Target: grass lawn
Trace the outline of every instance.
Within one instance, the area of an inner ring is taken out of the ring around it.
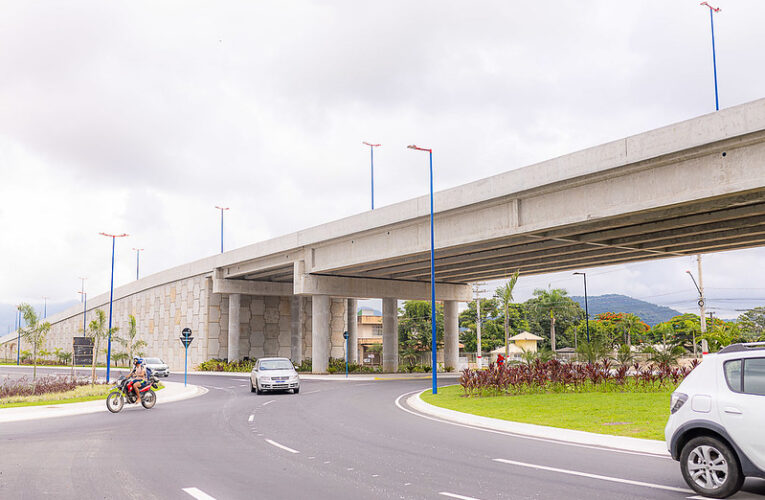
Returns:
[[[671,391],[647,393],[602,393],[598,392],[584,393],[557,393],[487,397],[464,397],[462,388],[458,385],[441,388],[435,397],[429,390],[422,394],[422,399],[428,403],[441,407],[472,414],[505,420],[606,434],[660,440],[664,439],[663,431],[669,415],[669,404]]]
[[[112,384],[107,385],[102,384],[93,386],[89,385],[80,386],[70,391],[45,394],[34,396],[15,396],[3,399],[0,399],[0,409],[7,408],[25,406],[54,405],[57,404],[81,402],[96,400],[105,398],[108,393],[113,386]]]
[[[16,396],[4,399],[0,399],[0,409],[16,407],[29,406],[55,405],[59,404],[85,402],[90,401],[104,399],[114,385],[115,384],[100,384],[98,385],[88,385],[80,386],[71,391],[45,394],[34,396]],[[155,392],[165,389],[160,382]]]

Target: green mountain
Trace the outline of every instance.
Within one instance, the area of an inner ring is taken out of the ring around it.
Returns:
[[[682,314],[671,308],[654,304],[619,294],[608,294],[599,296],[588,296],[588,305],[591,318],[598,314],[606,312],[617,312],[631,313],[637,315],[646,323],[650,326],[666,321],[673,317]],[[570,297],[584,308],[585,306],[584,297],[578,296]]]

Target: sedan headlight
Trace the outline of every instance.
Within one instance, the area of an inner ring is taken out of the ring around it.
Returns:
[[[271,378],[266,376],[263,376],[259,377],[259,380],[267,382],[270,382],[271,380]]]
[[[688,395],[682,393],[676,392],[671,393],[670,410],[671,414],[676,413],[685,403],[688,399]]]

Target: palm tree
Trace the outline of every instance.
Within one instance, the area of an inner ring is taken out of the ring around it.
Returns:
[[[107,338],[109,332],[107,326],[107,320],[106,315],[101,309],[95,310],[96,318],[92,320],[88,326],[88,332],[85,334],[93,340],[92,373],[92,383],[95,384],[96,380],[96,374],[95,369],[101,340]],[[110,332],[114,334],[118,331],[118,327],[113,327]]]
[[[129,315],[129,329],[127,338],[115,337],[116,341],[123,345],[127,351],[127,356],[129,360],[133,360],[133,355],[142,355],[141,349],[149,345],[143,340],[136,340],[137,332],[136,320],[133,315]]]
[[[561,315],[566,307],[567,292],[562,289],[551,289],[547,290],[541,289],[534,290],[534,296],[539,299],[535,304],[536,310],[545,314],[549,314],[550,318],[550,339],[551,349],[554,353],[556,349],[556,331],[555,329],[557,317]]]
[[[509,306],[513,301],[513,290],[517,282],[519,275],[519,271],[516,271],[504,286],[500,287],[496,290],[495,294],[502,304],[504,312],[504,322],[505,344],[505,356],[509,357]]]
[[[33,347],[32,357],[34,366],[33,371],[33,381],[36,377],[37,355],[38,350],[44,343],[46,337],[50,330],[51,325],[48,321],[40,322],[38,316],[32,307],[29,304],[23,303],[18,306],[18,310],[21,312],[27,327],[20,329],[21,336],[30,342]]]

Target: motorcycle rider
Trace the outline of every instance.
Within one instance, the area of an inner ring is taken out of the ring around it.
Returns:
[[[137,397],[137,403],[141,403],[142,399],[140,389],[144,387],[147,382],[147,374],[143,359],[139,357],[134,357],[134,366],[127,378],[132,379],[133,389]]]

